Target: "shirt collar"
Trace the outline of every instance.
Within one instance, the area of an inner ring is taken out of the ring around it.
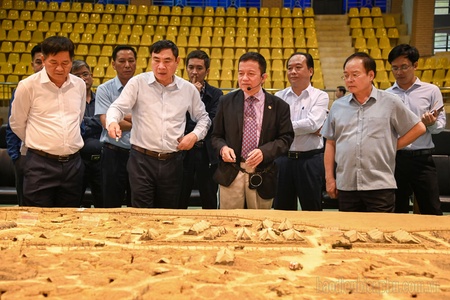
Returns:
[[[406,91],[412,89],[414,87],[418,87],[422,85],[422,81],[416,76],[416,80],[414,82],[407,90],[404,90],[398,85],[397,80],[394,84],[392,88],[392,89],[397,90]]]
[[[264,92],[262,88],[257,92],[257,93],[253,95],[257,100],[258,103],[260,101],[258,100],[263,100],[264,98]],[[248,93],[244,92],[244,99],[246,99],[250,97],[250,95]]]

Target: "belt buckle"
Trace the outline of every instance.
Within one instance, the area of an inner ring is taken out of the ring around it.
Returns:
[[[91,161],[96,161],[100,160],[100,155],[91,155]]]
[[[298,159],[299,157],[299,153],[295,152],[288,152],[288,158]]]
[[[58,162],[64,163],[69,161],[70,157],[70,155],[65,155],[63,156],[58,156]]]
[[[160,160],[166,160],[166,159],[162,157],[163,153],[158,153],[157,157],[159,161]]]

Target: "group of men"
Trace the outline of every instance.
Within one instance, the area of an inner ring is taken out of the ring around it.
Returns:
[[[150,47],[152,71],[135,75],[137,53],[133,47],[125,45],[117,46],[113,51],[112,64],[117,73],[116,77],[98,86],[96,93],[91,92],[92,76],[90,68],[84,61],[73,61],[74,45],[68,38],[51,36],[41,44],[41,55],[37,55],[32,64],[44,66],[43,70],[21,81],[12,99],[9,134],[16,137],[11,157],[15,162],[19,196],[20,178],[23,173],[23,185],[20,189],[20,205],[51,207],[79,207],[87,185],[91,188],[95,207],[120,207],[123,203],[138,208],[187,208],[193,184],[196,177],[203,208],[237,209],[241,208],[297,210],[299,200],[302,210],[322,210],[322,194],[324,186],[332,198],[338,198],[340,211],[409,212],[409,197],[414,191],[421,213],[441,215],[436,169],[431,158],[433,146],[431,135],[440,132],[445,126],[442,96],[437,87],[420,81],[414,74],[419,56],[417,49],[408,45],[398,45],[388,56],[397,82],[387,91],[378,90],[373,84],[376,73],[375,61],[365,53],[353,53],[344,63],[344,80],[349,93],[336,100],[328,112],[329,100],[328,94],[312,86],[311,79],[314,73],[314,59],[309,53],[295,52],[286,62],[289,87],[273,95],[264,90],[263,86],[268,77],[266,59],[255,51],[243,54],[238,61],[238,89],[225,95],[206,81],[211,61],[205,51],[195,50],[187,55],[186,64],[189,82],[175,75],[180,59],[177,46],[170,40],[160,40]]]

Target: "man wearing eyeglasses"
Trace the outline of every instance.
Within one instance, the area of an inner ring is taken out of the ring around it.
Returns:
[[[340,211],[367,212],[394,212],[395,206],[395,194],[396,184],[394,176],[396,150],[408,145],[425,132],[425,127],[420,118],[410,111],[396,95],[378,89],[372,84],[376,74],[376,63],[367,53],[357,52],[348,57],[344,64],[344,74],[343,78],[350,93],[334,102],[321,132],[323,136],[327,139],[324,158],[326,187],[327,191],[332,198],[338,198]]]
[[[432,134],[437,134],[445,128],[446,122],[446,117],[443,107],[443,100],[442,95],[438,87],[432,84],[420,81],[414,74],[418,64],[419,54],[417,49],[407,44],[402,44],[393,48],[388,56],[388,60],[392,67],[392,71],[396,81],[387,91],[391,92],[399,96],[408,108],[422,120],[426,127],[426,132],[416,140],[402,149],[397,151],[395,177],[397,184],[395,213],[409,213],[409,198],[414,193],[421,214],[443,215],[440,205],[437,171],[432,156],[434,145],[432,139]]]
[[[83,60],[73,60],[71,73],[76,76],[84,80],[86,87],[86,107],[83,120],[83,129],[82,134],[84,145],[80,152],[85,168],[83,180],[83,195],[81,201],[84,197],[84,193],[88,185],[90,187],[93,198],[94,206],[97,208],[103,207],[101,162],[100,158],[101,156],[102,144],[100,138],[103,128],[99,116],[95,114],[95,93],[91,90],[93,83],[93,78],[90,70],[90,66]]]

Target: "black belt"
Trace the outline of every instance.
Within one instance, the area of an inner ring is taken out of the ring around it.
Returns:
[[[120,151],[129,153],[130,150],[125,148],[120,147],[112,144],[108,143],[105,142],[103,145],[105,147],[115,151]]]
[[[63,163],[67,162],[79,156],[79,151],[75,152],[77,153],[66,155],[56,155],[50,154],[46,152],[40,150],[29,148],[28,150],[31,152],[43,157],[49,158],[57,161]]]
[[[430,148],[432,149],[411,150],[398,150],[397,153],[398,155],[408,157],[414,157],[419,156],[432,155],[434,152],[434,148]]]
[[[138,146],[134,145],[132,145],[132,149],[151,157],[156,158],[159,160],[167,160],[173,158],[179,154],[179,152],[165,153],[161,153],[157,152],[142,148]]]
[[[317,154],[323,153],[323,149],[313,149],[315,150],[305,151],[289,151],[287,157],[291,159],[302,159],[309,158]]]

